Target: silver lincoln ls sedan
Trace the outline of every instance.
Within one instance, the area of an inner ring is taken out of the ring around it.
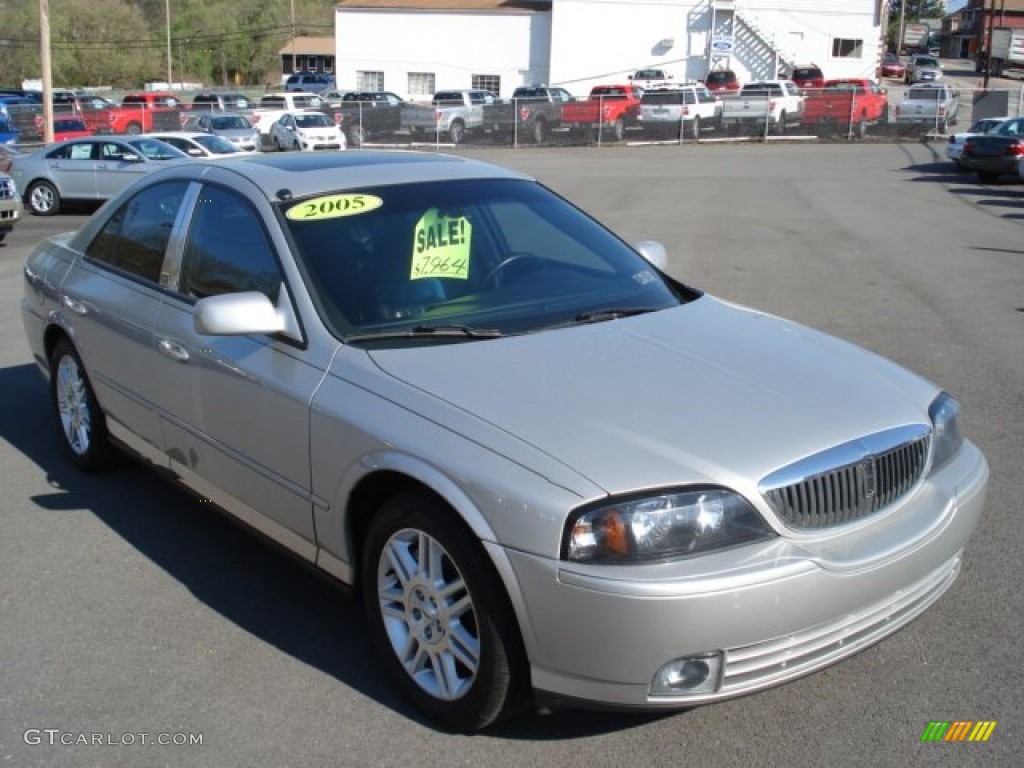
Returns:
[[[897,631],[934,603],[952,584],[983,507],[989,468],[978,449],[961,435],[958,401],[933,383],[862,349],[797,324],[717,299],[666,274],[665,248],[654,242],[629,244],[541,184],[522,174],[466,158],[406,151],[242,156],[228,163],[198,160],[154,171],[106,203],[80,230],[39,244],[24,269],[23,322],[33,356],[47,379],[60,440],[71,463],[95,471],[128,453],[164,470],[190,489],[358,591],[366,605],[368,631],[397,687],[444,729],[476,730],[535,705],[568,704],[655,710],[681,709],[761,690],[823,668]]]

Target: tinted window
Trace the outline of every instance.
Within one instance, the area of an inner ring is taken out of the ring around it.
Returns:
[[[329,324],[341,335],[362,331],[406,329],[422,324],[446,326],[459,325],[523,332],[569,321],[584,311],[607,307],[661,308],[677,304],[679,299],[646,261],[596,222],[537,183],[515,180],[469,180],[407,184],[363,189],[280,204],[299,254],[312,278],[311,286]],[[348,215],[330,215],[340,209],[351,211]]]
[[[87,257],[132,275],[154,283],[158,282],[167,244],[186,189],[186,183],[174,181],[154,185],[143,190],[126,201],[108,220],[104,227],[86,249]]]
[[[282,279],[275,256],[259,215],[247,201],[231,190],[210,185],[204,188],[195,208],[185,247],[179,288],[185,295],[197,298],[234,292],[259,291],[275,301]]]

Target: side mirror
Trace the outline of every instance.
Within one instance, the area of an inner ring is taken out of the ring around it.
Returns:
[[[633,248],[647,261],[660,271],[666,271],[668,262],[667,252],[663,244],[657,241],[640,241],[633,244]]]
[[[223,294],[200,299],[193,308],[195,332],[205,335],[230,335],[269,334],[285,332],[289,325],[285,317],[278,310],[265,294],[254,291]]]

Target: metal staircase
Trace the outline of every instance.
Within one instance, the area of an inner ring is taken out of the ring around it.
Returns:
[[[753,76],[759,78],[774,78],[781,68],[791,72],[800,61],[799,56],[779,42],[776,35],[765,30],[752,13],[740,10],[738,0],[710,0],[712,41],[708,41],[710,46],[716,37],[729,36],[732,40],[732,48],[728,55],[718,53],[709,47],[709,69],[729,68],[729,60],[734,57],[739,58],[750,69]]]

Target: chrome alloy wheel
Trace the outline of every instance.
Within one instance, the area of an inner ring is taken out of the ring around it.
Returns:
[[[476,610],[468,587],[450,555],[438,541],[423,531],[403,528],[390,537],[380,555],[377,571],[377,591],[384,627],[396,657],[409,675],[428,695],[440,700],[451,701],[461,698],[471,687],[479,670],[481,646]]]
[[[59,417],[64,435],[71,450],[77,455],[82,456],[88,453],[91,445],[91,415],[88,392],[88,387],[77,362],[71,355],[63,355],[58,364],[55,392]]]

